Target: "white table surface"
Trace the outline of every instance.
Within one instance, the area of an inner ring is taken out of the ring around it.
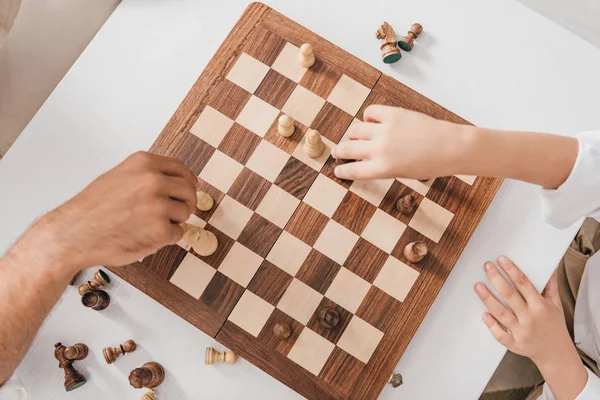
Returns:
[[[528,129],[571,135],[600,125],[597,96],[600,91],[600,51],[513,0],[442,0],[349,2],[309,0],[297,1],[272,0],[270,5],[308,28],[476,124],[507,129]],[[76,193],[88,182],[136,150],[149,148],[246,6],[248,1],[124,0],[0,163],[0,252],[5,251],[32,221]],[[267,399],[296,398],[297,394],[242,359],[236,366],[203,366],[204,348],[216,342],[121,280],[115,279],[108,290],[113,302],[103,313],[82,308],[75,288],[69,287],[43,326],[17,373],[32,399],[138,399],[142,394],[129,386],[126,378],[131,368],[154,359],[167,369],[167,378],[159,390],[162,399]],[[505,351],[491,337],[479,319],[483,309],[472,290],[473,283],[484,278],[482,262],[504,252],[514,258],[541,289],[578,227],[561,231],[551,228],[541,220],[537,188],[514,182],[505,182],[395,371],[403,373],[405,384],[397,389],[386,387],[381,399],[477,399]],[[418,20],[426,29],[413,51],[392,67],[382,64],[374,31],[384,19],[402,31]],[[90,357],[75,364],[89,380],[84,387],[66,395],[62,375],[53,356],[53,344],[58,341],[69,344],[81,341],[90,345]],[[100,349],[134,338],[141,346],[134,354],[123,356],[114,366],[105,366]]]

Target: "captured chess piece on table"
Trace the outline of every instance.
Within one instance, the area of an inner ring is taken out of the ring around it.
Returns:
[[[80,295],[84,295],[87,292],[95,290],[105,286],[110,283],[110,278],[108,274],[101,269],[98,269],[94,274],[91,280],[79,286],[78,290]]]
[[[422,25],[418,23],[414,23],[408,32],[406,36],[404,36],[398,41],[398,45],[402,50],[407,51],[411,51],[414,45],[414,40],[422,33],[423,29]]]
[[[100,290],[93,290],[84,293],[81,299],[82,304],[86,307],[94,310],[99,311],[106,309],[110,303],[110,297],[106,291]]]
[[[384,63],[389,64],[395,63],[401,59],[401,55],[400,51],[397,47],[397,38],[396,34],[394,30],[389,23],[385,22],[381,26],[376,33],[376,37],[384,41],[380,48],[381,48],[382,52],[382,59]]]
[[[71,391],[80,387],[86,383],[86,378],[73,367],[73,362],[77,360],[82,360],[88,356],[88,349],[86,345],[81,343],[78,343],[72,346],[66,347],[59,342],[55,344],[54,356],[59,362],[58,366],[64,370],[64,386],[66,391]]]
[[[401,374],[397,373],[392,373],[388,381],[388,383],[392,385],[393,388],[396,388],[403,384],[403,379]]]
[[[219,352],[211,347],[207,347],[205,354],[205,365],[211,365],[220,362],[228,364],[232,364],[236,363],[238,358],[235,352],[229,351],[223,352]]]
[[[145,388],[150,389],[147,393],[142,396],[142,400],[156,400],[155,388],[159,386],[163,381],[165,376],[165,372],[163,368],[159,363],[153,362],[147,362],[140,367],[133,370],[129,376],[129,381],[131,386],[137,389]]]
[[[203,228],[185,223],[180,224],[184,230],[184,237],[192,247],[195,252],[201,256],[209,256],[215,253],[218,247],[218,240],[215,234]]]
[[[117,358],[121,355],[135,351],[137,347],[136,343],[132,340],[127,340],[127,341],[115,348],[111,347],[107,347],[103,349],[103,353],[105,360],[107,364],[111,364],[116,361]]]

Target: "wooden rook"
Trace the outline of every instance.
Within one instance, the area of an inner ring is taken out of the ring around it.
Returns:
[[[140,367],[133,370],[129,376],[129,381],[131,386],[137,389],[144,388],[153,389],[159,386],[163,382],[165,374],[163,367],[159,364],[155,362],[147,362]]]
[[[396,206],[397,208],[402,214],[407,215],[411,214],[414,210],[416,205],[416,201],[415,197],[409,194],[409,195],[404,196],[397,201]]]
[[[418,23],[414,23],[408,32],[406,36],[404,36],[398,41],[398,45],[402,50],[407,51],[411,51],[414,45],[414,40],[422,33],[423,29],[422,25]]]
[[[421,241],[417,241],[408,244],[404,250],[404,254],[408,261],[413,263],[417,263],[423,260],[427,256],[428,252],[428,248],[426,243]]]
[[[106,309],[110,303],[110,297],[106,291],[100,290],[95,290],[84,293],[81,299],[82,303],[85,307],[93,309],[98,311]]]
[[[320,310],[317,318],[320,325],[326,329],[330,329],[336,326],[339,322],[339,313],[334,309],[325,307]]]
[[[107,364],[111,364],[116,361],[117,358],[121,355],[135,351],[137,347],[136,343],[132,340],[127,340],[127,341],[115,348],[111,347],[107,347],[103,349],[103,353],[105,360]]]
[[[309,68],[313,65],[315,61],[315,57],[313,51],[312,45],[305,43],[300,47],[299,60],[303,68]]]
[[[309,129],[305,137],[304,150],[306,155],[312,158],[317,158],[322,155],[325,148],[325,144],[324,144],[320,134],[317,130]]]
[[[197,191],[197,208],[202,211],[209,211],[214,205],[214,199],[207,193],[203,191],[199,191],[198,193]]]
[[[218,240],[215,234],[200,227],[195,226],[185,223],[180,224],[184,230],[184,237],[189,243],[197,254],[201,256],[209,256],[215,253],[218,247]]]
[[[392,386],[394,388],[396,388],[403,384],[403,379],[401,375],[401,374],[396,373],[392,373],[388,381]]]
[[[222,362],[228,364],[233,364],[237,362],[237,354],[231,351],[227,351],[222,353],[210,347],[207,346],[205,356],[205,365],[211,365],[217,362]]]
[[[86,345],[79,343],[72,346],[66,347],[59,342],[55,344],[54,356],[59,362],[58,366],[64,370],[64,386],[66,391],[71,391],[80,387],[86,383],[85,377],[76,370],[72,365],[75,360],[81,360],[87,357],[88,349]]]
[[[110,283],[110,278],[107,273],[100,269],[96,271],[91,280],[84,284],[80,285],[78,289],[79,293],[83,296],[87,292],[103,287]]]
[[[281,340],[284,340],[290,337],[292,332],[291,328],[289,323],[276,323],[273,328],[273,332],[276,337]]]
[[[401,55],[400,51],[397,47],[397,37],[394,30],[389,23],[385,22],[380,26],[376,33],[376,37],[384,41],[380,48],[381,48],[382,52],[382,59],[384,63],[389,64],[395,63],[401,59]]]
[[[285,137],[289,137],[293,134],[295,130],[294,121],[290,116],[284,114],[279,118],[278,123],[278,131],[280,135]]]

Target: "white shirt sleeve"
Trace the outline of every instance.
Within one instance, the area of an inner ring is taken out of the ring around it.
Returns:
[[[8,381],[0,386],[0,400],[27,400],[27,394],[21,383],[17,377],[13,375]]]
[[[600,220],[600,131],[591,131],[578,134],[579,148],[579,153],[571,174],[563,184],[557,189],[542,189],[542,211],[544,219],[552,225],[558,228],[567,228],[581,218],[586,217],[594,217]]]
[[[595,375],[586,367],[586,370],[588,374],[588,379],[586,385],[582,391],[574,400],[596,400],[600,399],[600,379]],[[542,395],[537,400],[556,400],[548,385],[544,383],[543,391]]]

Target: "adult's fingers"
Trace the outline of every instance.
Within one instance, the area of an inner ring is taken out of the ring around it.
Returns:
[[[377,132],[382,127],[378,124],[369,122],[362,122],[358,121],[350,125],[347,132],[348,138],[352,140],[361,139],[366,140],[370,139],[375,136]]]
[[[477,294],[489,311],[498,321],[508,328],[512,327],[516,323],[518,322],[516,317],[513,312],[508,309],[494,296],[484,284],[479,282],[475,286],[475,290]]]
[[[170,199],[168,201],[168,209],[167,213],[169,220],[173,223],[179,224],[187,221],[191,214],[189,209],[186,204],[181,202],[181,201]]]
[[[366,161],[359,161],[351,162],[337,166],[334,172],[337,177],[341,179],[350,180],[365,180],[370,179],[377,178],[377,174],[372,161],[368,160]]]
[[[510,279],[515,287],[525,300],[526,302],[530,302],[540,296],[535,287],[523,272],[508,258],[504,256],[500,256],[498,259],[498,263]]]
[[[170,236],[166,244],[167,245],[172,245],[177,243],[182,239],[184,232],[183,228],[177,223],[171,223],[170,226],[170,232],[169,236]]]
[[[180,177],[186,179],[195,189],[199,188],[199,184],[197,176],[186,166],[182,162],[175,158],[171,157],[158,156],[157,160],[156,165],[160,172],[164,174],[169,176]]]
[[[512,337],[511,333],[502,328],[498,322],[493,316],[488,313],[484,313],[482,316],[482,320],[489,330],[493,337],[501,344],[506,347],[510,347],[511,345]]]
[[[164,184],[162,185],[165,195],[173,199],[178,200],[186,205],[191,213],[195,212],[197,200],[196,187],[185,178],[169,176],[165,178]]]
[[[398,109],[395,107],[380,105],[371,105],[366,108],[364,112],[363,118],[365,122],[382,122],[389,118],[393,115],[394,110]]]
[[[369,159],[370,157],[372,146],[372,142],[365,140],[353,140],[344,142],[335,147],[332,153],[333,157],[337,159],[356,160],[362,160]]]
[[[484,265],[485,272],[499,295],[504,301],[517,315],[526,309],[526,304],[520,293],[515,290],[501,274],[492,262],[486,262]]]

